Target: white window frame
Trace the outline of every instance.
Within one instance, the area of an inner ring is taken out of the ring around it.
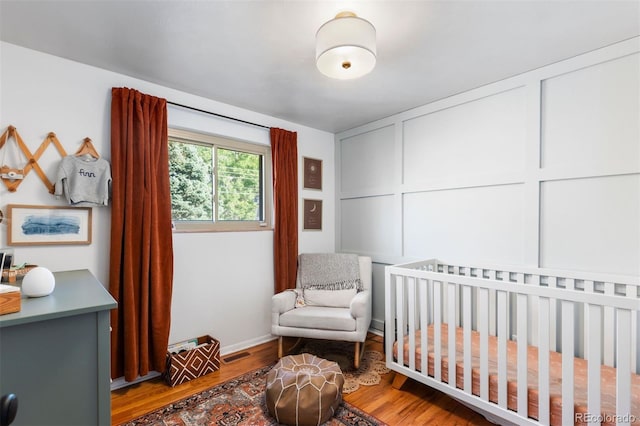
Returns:
[[[243,231],[255,231],[272,230],[272,175],[271,152],[270,146],[237,140],[229,138],[187,130],[172,128],[168,128],[169,139],[195,144],[209,145],[213,148],[223,148],[263,156],[263,184],[264,192],[263,197],[264,221],[217,221],[218,205],[217,171],[214,166],[213,174],[214,194],[214,207],[215,217],[213,221],[186,221],[182,220],[174,222],[174,232],[220,232]]]

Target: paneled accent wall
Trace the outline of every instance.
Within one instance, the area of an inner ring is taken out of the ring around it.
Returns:
[[[640,275],[640,38],[636,38],[389,117],[336,135],[337,211],[336,250],[371,255],[379,267],[374,268],[374,328],[380,328],[384,312],[384,265],[417,259],[437,258],[450,263],[518,265],[632,275]]]

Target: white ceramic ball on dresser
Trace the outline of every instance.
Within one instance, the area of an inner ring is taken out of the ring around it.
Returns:
[[[55,287],[55,278],[52,272],[43,267],[35,267],[25,275],[22,281],[22,293],[29,297],[39,297],[46,296],[52,293]]]

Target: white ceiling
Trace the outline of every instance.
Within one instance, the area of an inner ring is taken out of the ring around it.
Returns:
[[[330,132],[338,132],[461,92],[630,38],[640,35],[640,0],[605,0],[399,1],[300,1],[78,0],[0,0],[0,40],[12,43],[153,82],[158,84]],[[378,55],[376,69],[359,80],[340,81],[327,78],[314,68],[315,34],[320,25],[345,8],[372,22],[377,29]]]

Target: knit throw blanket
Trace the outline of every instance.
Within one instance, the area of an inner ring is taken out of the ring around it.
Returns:
[[[340,290],[356,288],[360,292],[363,288],[359,273],[359,263],[358,256],[354,254],[311,253],[299,255],[298,264],[300,279],[302,288],[309,289]]]

